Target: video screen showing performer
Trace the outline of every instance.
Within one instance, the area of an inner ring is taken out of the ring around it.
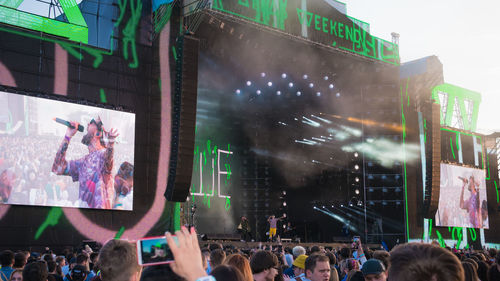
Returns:
[[[0,113],[0,203],[7,204],[32,205],[108,209],[132,210],[133,202],[134,143],[135,135],[135,115],[131,113],[47,99],[0,92],[0,103],[6,110]]]
[[[466,227],[471,228],[489,228],[486,191],[485,174],[484,170],[446,164],[441,164],[441,179],[439,205],[436,215],[436,226]]]

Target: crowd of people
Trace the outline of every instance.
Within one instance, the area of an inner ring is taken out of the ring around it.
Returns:
[[[98,252],[94,252],[87,246],[76,253],[68,251],[63,255],[58,256],[49,250],[42,254],[25,251],[14,252],[7,250],[0,253],[0,281],[7,281],[133,281],[178,281],[291,281],[387,281],[418,280],[441,281],[500,281],[500,253],[493,249],[477,251],[443,248],[436,244],[412,243],[398,245],[389,252],[384,250],[371,250],[357,241],[351,245],[339,248],[315,246],[305,248],[299,245],[289,249],[280,245],[251,248],[224,247],[217,243],[200,246],[195,230],[183,227],[176,234],[176,240],[170,233],[166,234],[167,242],[174,258],[172,262],[165,264],[141,267],[138,263],[136,245],[128,241],[115,239],[108,241]]]

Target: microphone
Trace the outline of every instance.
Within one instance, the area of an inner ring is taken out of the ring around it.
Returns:
[[[53,118],[54,122],[55,120],[56,122],[71,128],[74,129],[75,129],[75,127],[71,125],[72,124],[68,121],[58,118]],[[79,124],[78,127],[78,131],[82,132],[84,131],[84,127],[83,126]]]

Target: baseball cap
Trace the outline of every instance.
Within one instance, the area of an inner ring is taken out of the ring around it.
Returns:
[[[382,262],[376,259],[370,259],[364,263],[361,270],[364,276],[371,274],[378,274],[384,272],[386,270]]]
[[[303,269],[305,269],[305,262],[308,257],[307,255],[299,255],[294,261],[292,264],[294,266]]]

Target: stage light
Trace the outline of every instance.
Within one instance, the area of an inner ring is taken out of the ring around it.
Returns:
[[[325,208],[324,204],[322,207],[323,208]]]
[[[285,74],[284,72],[281,76],[282,78],[286,78],[287,76],[286,72]]]
[[[262,91],[258,90],[256,91],[257,95],[260,95],[262,93],[260,92]]]
[[[336,97],[340,97],[340,93],[338,93],[340,92],[336,93]]]
[[[285,202],[283,202],[283,206],[286,207],[287,205],[287,203]]]
[[[286,225],[284,223],[283,226],[284,230],[286,227]]]
[[[239,89],[237,89],[236,92],[236,94],[241,94],[241,90]]]
[[[288,193],[286,191],[282,191],[282,194],[285,195]]]
[[[267,84],[270,88],[273,84],[270,80]]]
[[[334,205],[332,203],[331,207],[334,208]]]
[[[333,83],[332,85],[331,83],[329,86],[330,89],[333,89],[334,87]]]
[[[362,201],[358,201],[358,204],[357,204],[360,208],[363,204],[363,202]]]
[[[285,217],[286,219],[287,215],[286,213],[285,213],[283,213],[283,217]]]
[[[321,96],[321,92],[317,92],[316,94],[318,97]]]
[[[313,83],[309,83],[309,87],[312,88],[314,87],[314,84]]]
[[[344,207],[344,205],[342,204],[339,206]]]
[[[360,180],[359,177],[356,177],[355,180],[357,182],[361,181]]]
[[[359,165],[356,164],[354,167],[357,171],[359,169]]]
[[[308,75],[306,74],[304,74],[303,77],[303,79],[308,79]]]
[[[266,75],[266,73],[261,73],[261,77],[265,77]]]
[[[316,205],[315,207],[314,205],[313,209],[317,209]]]
[[[247,81],[246,84],[247,86],[251,86],[252,84],[252,82],[251,81]]]
[[[329,77],[328,76],[324,76],[324,79],[325,81],[329,79]]]
[[[277,91],[276,93],[278,96],[281,95],[281,91]]]
[[[355,192],[355,194],[359,194],[360,193],[359,189],[356,189]]]
[[[383,200],[382,205],[386,206],[388,204],[386,203],[388,202],[384,201]]]
[[[299,91],[297,91],[296,95],[299,96],[301,96],[301,92]]]
[[[356,151],[354,154],[354,158],[355,156],[357,158],[359,155]]]
[[[294,85],[291,81],[288,85],[291,89]]]
[[[351,203],[348,204],[350,205],[348,206],[353,207],[353,204]]]

